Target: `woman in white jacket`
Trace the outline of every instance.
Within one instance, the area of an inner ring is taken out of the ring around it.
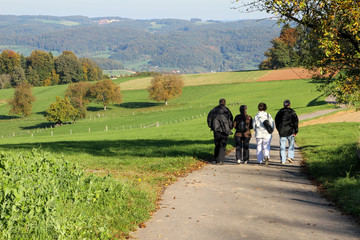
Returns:
[[[259,163],[260,164],[265,160],[266,165],[268,165],[269,160],[270,156],[270,145],[272,137],[272,134],[268,132],[264,126],[264,120],[268,120],[273,130],[274,128],[274,121],[270,114],[266,113],[267,108],[266,104],[262,102],[257,106],[259,111],[254,118],[253,124],[253,128],[255,132],[255,136],[257,143],[257,152],[256,150],[258,164]]]

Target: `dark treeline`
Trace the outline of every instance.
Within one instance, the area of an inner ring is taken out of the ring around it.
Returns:
[[[69,50],[82,57],[94,58],[106,58],[121,62],[127,69],[137,71],[160,71],[179,70],[186,73],[193,72],[228,71],[250,69],[255,69],[264,58],[264,52],[271,46],[270,40],[279,35],[280,29],[274,21],[266,20],[259,21],[251,20],[232,22],[209,21],[205,22],[198,19],[186,20],[168,19],[136,20],[120,18],[90,18],[78,16],[74,17],[26,16],[0,16],[0,45],[22,46],[23,47],[58,53]],[[104,61],[101,69],[114,68],[114,66]]]
[[[3,50],[0,55],[0,89],[18,86],[20,83],[27,82],[34,86],[48,86],[60,84],[64,84],[78,82],[102,80],[102,69],[94,62],[87,58],[78,58],[72,51],[64,51],[59,57],[54,57],[51,52],[47,52],[38,50],[33,51],[30,56],[26,57],[11,50]]]

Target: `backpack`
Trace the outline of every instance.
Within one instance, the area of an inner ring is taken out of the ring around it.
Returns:
[[[268,121],[269,117],[269,115],[267,115],[268,118],[265,120],[263,122],[264,127],[270,135],[271,134],[272,134],[274,130],[270,124],[269,119]]]
[[[245,133],[248,129],[246,123],[246,119],[242,117],[240,117],[240,119],[236,126],[236,128],[237,132],[241,133]]]

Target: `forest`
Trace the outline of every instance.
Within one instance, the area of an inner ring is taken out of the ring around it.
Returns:
[[[174,71],[185,73],[232,71],[257,69],[259,64],[265,59],[264,52],[271,46],[270,41],[280,33],[281,28],[273,20],[246,20],[230,22],[212,21],[203,21],[199,19],[184,20],[168,19],[136,20],[116,17],[100,18],[91,18],[80,16],[64,17],[42,16],[8,16],[0,15],[0,50],[9,49],[28,56],[33,50],[40,50],[50,52],[55,56],[59,55],[64,51],[71,51],[80,57],[90,58],[105,70],[116,69],[120,67],[134,71]]]

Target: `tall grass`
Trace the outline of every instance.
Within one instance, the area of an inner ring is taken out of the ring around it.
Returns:
[[[306,160],[306,167],[311,176],[313,177],[324,187],[326,195],[336,201],[341,208],[359,218],[360,218],[360,163],[356,153],[358,141],[360,140],[360,123],[329,123],[327,124],[317,125],[302,127],[300,133],[297,137],[297,141]]]

